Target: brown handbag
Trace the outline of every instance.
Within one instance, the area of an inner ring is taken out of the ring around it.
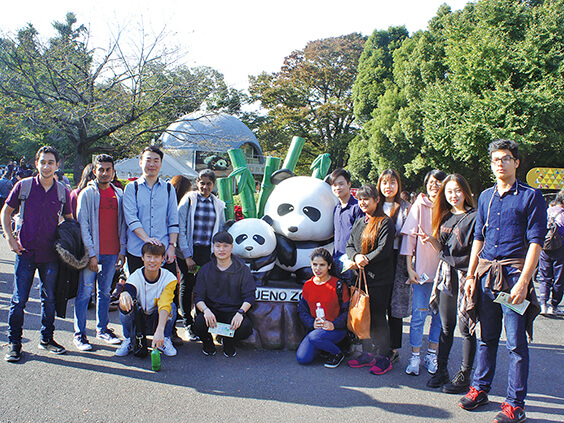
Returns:
[[[359,268],[356,284],[350,287],[350,303],[347,324],[348,329],[355,334],[356,334],[359,339],[370,339],[370,325],[371,319],[370,312],[369,297],[364,268]],[[364,281],[364,291],[362,288],[362,281]]]

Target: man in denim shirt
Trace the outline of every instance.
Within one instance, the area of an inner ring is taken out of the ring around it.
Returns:
[[[165,245],[166,249],[165,256],[165,268],[176,275],[175,256],[175,248],[179,230],[176,193],[169,183],[159,178],[159,173],[162,165],[163,153],[157,146],[147,146],[140,155],[140,164],[143,174],[141,178],[127,185],[124,191],[124,216],[128,227],[127,254],[128,269],[130,274],[143,266],[141,250],[143,245],[148,242],[158,245]]]
[[[546,205],[541,193],[516,179],[516,171],[520,163],[518,146],[514,141],[500,140],[491,143],[489,147],[492,171],[496,177],[496,185],[484,191],[480,196],[473,244],[466,283],[466,297],[477,303],[477,310],[481,328],[481,336],[477,353],[477,363],[472,384],[469,393],[458,402],[460,407],[470,410],[487,403],[495,371],[497,351],[503,320],[507,339],[506,344],[509,354],[509,363],[507,395],[501,411],[495,418],[494,423],[521,422],[525,420],[524,401],[526,395],[529,364],[529,355],[526,335],[532,327],[532,321],[538,312],[531,278],[536,267],[545,237],[547,220]],[[523,315],[493,301],[500,292],[509,293],[509,301],[514,305],[520,304],[527,298],[532,302]]]

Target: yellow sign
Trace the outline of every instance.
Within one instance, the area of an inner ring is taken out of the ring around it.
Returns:
[[[535,188],[542,189],[546,189],[559,190],[564,188],[564,168],[533,168],[527,173],[526,180],[529,185]]]

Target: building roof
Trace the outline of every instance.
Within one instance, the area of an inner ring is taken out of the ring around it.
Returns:
[[[263,154],[258,140],[247,126],[237,118],[226,113],[194,112],[184,116],[169,126],[160,138],[164,149],[197,150],[204,151],[225,152],[230,149],[238,148],[247,143],[253,145],[259,155]]]

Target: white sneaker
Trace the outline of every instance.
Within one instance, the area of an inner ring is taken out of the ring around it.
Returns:
[[[125,356],[129,354],[132,350],[131,339],[129,338],[125,338],[122,342],[119,348],[115,351],[115,355],[118,356]]]
[[[560,316],[564,315],[564,311],[560,310],[558,306],[557,307],[553,307],[552,305],[550,306],[549,306],[546,314],[548,315],[555,316]]]
[[[170,337],[165,337],[163,346],[158,349],[163,352],[166,356],[175,356],[177,355],[177,351],[173,345]]]
[[[423,366],[427,368],[428,372],[431,374],[435,374],[437,371],[438,367],[437,356],[436,354],[428,353],[424,358],[423,362]]]
[[[540,314],[542,315],[546,315],[548,311],[548,307],[547,307],[546,303],[541,303],[540,305],[541,309]]]
[[[409,364],[406,369],[406,373],[410,375],[413,375],[418,376],[419,374],[420,360],[420,356],[418,355],[413,355],[412,353],[410,360],[409,359]]]

